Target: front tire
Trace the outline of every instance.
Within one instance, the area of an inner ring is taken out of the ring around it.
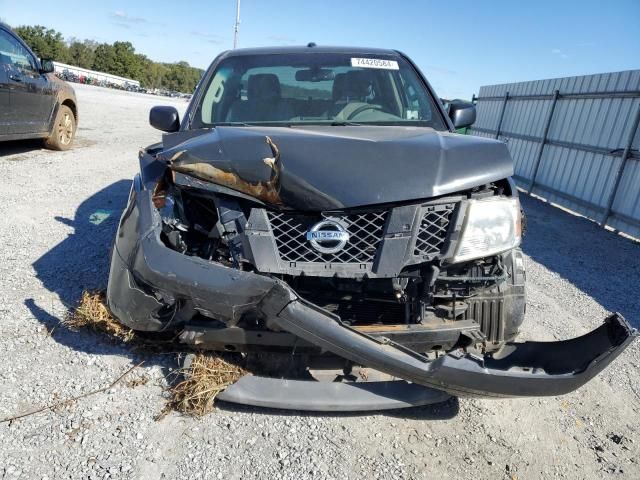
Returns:
[[[45,146],[50,149],[62,151],[67,150],[72,146],[76,131],[76,122],[75,117],[71,109],[65,105],[61,105],[57,113],[53,128],[49,136],[45,141]]]

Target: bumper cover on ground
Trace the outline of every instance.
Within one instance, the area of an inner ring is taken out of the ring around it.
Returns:
[[[460,351],[447,353],[434,360],[392,343],[357,332],[342,324],[339,318],[300,298],[285,283],[266,276],[243,272],[197,258],[184,256],[165,247],[160,240],[161,222],[158,213],[152,206],[149,191],[140,190],[133,209],[123,215],[113,255],[108,294],[109,305],[117,316],[134,329],[152,329],[140,327],[151,313],[146,306],[156,304],[149,299],[149,289],[154,290],[163,298],[189,299],[197,310],[225,322],[239,319],[248,309],[260,309],[273,323],[310,343],[360,365],[372,368],[406,381],[458,395],[474,395],[494,397],[541,396],[565,394],[580,387],[600,372],[630,344],[637,333],[620,314],[613,314],[601,326],[586,335],[570,340],[555,342],[530,342],[507,344],[500,357],[478,356]],[[298,401],[295,408],[306,408]],[[145,288],[133,288],[142,283]],[[128,277],[127,282],[117,280]]]
[[[445,401],[451,396],[442,391],[403,381],[384,381],[355,383],[321,382],[279,379],[251,376],[245,376],[218,395],[218,399],[229,402],[262,407],[298,410],[321,411],[369,411],[395,409],[433,404]]]

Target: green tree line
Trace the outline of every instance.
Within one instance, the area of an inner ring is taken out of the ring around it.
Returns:
[[[61,33],[40,25],[33,26],[20,26],[13,29],[31,48],[39,57],[51,59],[56,61],[125,77],[140,81],[141,85],[148,89],[165,89],[188,93],[192,92],[203,73],[201,69],[190,66],[187,62],[167,63],[154,62],[144,55],[136,52],[134,46],[129,42],[117,41],[111,44],[73,38],[65,41]]]

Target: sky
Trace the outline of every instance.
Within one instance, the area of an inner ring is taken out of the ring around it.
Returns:
[[[289,1],[281,0],[241,0],[241,20],[238,46],[304,45],[312,41],[320,45],[340,45],[390,48],[402,51],[415,61],[440,96],[446,98],[469,98],[483,85],[636,69],[640,68],[640,0],[506,1],[352,0]],[[91,39],[101,42],[130,41],[137,51],[156,61],[173,62],[184,60],[197,67],[206,68],[217,54],[232,47],[236,0],[180,1],[151,0],[117,1],[66,0],[62,2],[22,0],[0,0],[0,19],[12,26],[40,24],[60,31],[65,38]]]

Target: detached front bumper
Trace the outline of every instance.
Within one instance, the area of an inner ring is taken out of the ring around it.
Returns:
[[[266,276],[240,271],[194,257],[185,256],[164,246],[160,239],[161,219],[152,204],[149,190],[139,189],[133,192],[129,207],[122,217],[113,252],[108,290],[108,304],[115,315],[124,323],[137,330],[158,330],[164,327],[158,312],[180,302],[189,302],[191,307],[223,322],[235,322],[249,309],[259,309],[276,325],[309,343],[360,365],[375,369],[407,382],[444,391],[451,394],[496,397],[540,396],[561,395],[579,388],[600,372],[632,342],[637,333],[621,315],[615,314],[607,318],[602,325],[586,335],[574,339],[555,342],[528,342],[507,344],[499,356],[479,356],[459,350],[450,352],[432,360],[383,338],[376,338],[354,330],[341,322],[339,318],[302,299],[285,283]],[[261,402],[282,408],[306,408],[300,400],[294,405],[279,394],[271,400],[263,397]],[[251,403],[255,395],[238,395],[243,403]],[[316,402],[310,400],[308,408],[313,410]]]
[[[446,354],[434,360],[429,360],[421,355],[369,337],[346,327],[312,306],[299,300],[290,303],[278,315],[278,324],[283,328],[308,341],[361,365],[367,366],[408,381],[442,390],[452,394],[495,397],[550,396],[566,394],[582,386],[600,372],[632,342],[637,333],[620,314],[613,314],[599,327],[583,336],[565,341],[509,343],[505,345],[499,358],[488,355],[480,356],[457,350]]]

